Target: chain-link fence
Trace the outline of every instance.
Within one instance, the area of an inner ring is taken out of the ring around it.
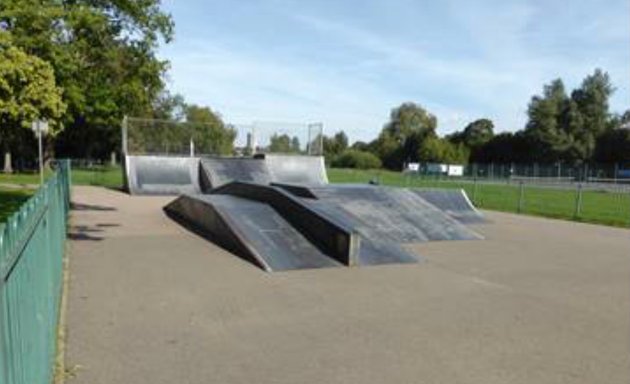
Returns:
[[[558,163],[548,164],[530,163],[526,164],[512,163],[487,163],[483,164],[475,163],[469,164],[464,166],[464,176],[471,178],[494,179],[518,178],[525,179],[540,179],[547,182],[552,180],[559,181],[604,182],[622,182],[630,183],[630,163],[585,163],[578,165],[571,165],[559,162]],[[431,174],[431,168],[426,164],[422,164],[420,168],[422,174]]]
[[[208,155],[252,155],[258,153],[287,153],[309,155],[320,155],[324,152],[322,146],[323,134],[323,123],[296,123],[261,121],[248,124],[224,124],[219,121],[203,123],[174,121],[126,117],[122,124],[122,137],[123,153],[131,155],[174,155],[185,156]]]

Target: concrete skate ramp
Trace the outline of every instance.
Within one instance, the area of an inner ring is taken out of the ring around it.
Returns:
[[[394,243],[409,243],[442,240],[464,240],[481,239],[482,237],[456,220],[423,199],[415,193],[407,189],[357,185],[339,185],[336,186],[309,187],[310,193],[314,195],[316,199],[303,198],[317,209],[329,214],[347,218],[353,227],[362,235],[362,239],[378,239],[377,244],[382,240],[388,240]]]
[[[308,268],[334,267],[342,264],[327,256],[315,246],[268,204],[227,195],[183,195],[167,205],[164,209],[168,215],[192,230],[214,242],[227,250],[267,271],[277,271]]]
[[[463,223],[469,224],[472,223],[481,223],[486,221],[482,213],[477,210],[469,199],[465,191],[461,189],[412,189],[413,192],[436,207],[445,212],[452,217]]]
[[[200,193],[199,180],[199,159],[192,157],[147,156],[146,156],[125,156],[125,186],[128,192],[133,195],[176,195],[184,193]]]
[[[204,192],[209,192],[211,189],[219,187],[233,181],[241,181],[252,182],[262,184],[270,184],[271,178],[267,165],[264,159],[252,158],[202,158],[200,161],[200,176],[201,186]]]
[[[266,154],[264,158],[271,177],[272,182],[295,184],[314,185],[324,185],[328,184],[328,180],[323,156],[302,156],[288,155]]]

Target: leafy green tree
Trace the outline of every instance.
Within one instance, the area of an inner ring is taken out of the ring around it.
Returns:
[[[381,167],[381,162],[378,157],[371,153],[353,149],[347,149],[332,160],[331,166],[338,168],[346,168],[369,169],[377,169]]]
[[[533,96],[528,108],[528,115],[529,119],[525,128],[525,132],[529,137],[537,150],[532,152],[533,161],[543,161],[554,162],[561,158],[563,154],[568,148],[570,140],[567,132],[562,124],[563,111],[569,100],[562,80],[556,79],[544,87],[542,96]]]
[[[348,148],[348,140],[347,136],[344,131],[341,131],[336,133],[333,137],[323,136],[323,142],[324,156],[326,157],[327,161],[331,161],[334,157],[338,155],[344,151]]]
[[[615,129],[607,130],[606,132],[598,137],[594,154],[594,160],[603,163],[630,163],[630,128],[617,128]]]
[[[278,135],[280,134],[273,134],[270,138],[270,143],[268,149],[269,152],[276,153],[289,153],[293,152],[292,149],[291,137],[286,134]]]
[[[411,102],[406,102],[393,109],[390,114],[390,121],[385,125],[378,138],[370,145],[379,156],[386,167],[392,169],[401,169],[403,163],[418,160],[418,151],[423,141],[429,138],[436,136],[437,118],[420,106]]]
[[[181,121],[186,118],[187,110],[187,105],[182,94],[172,94],[166,90],[163,90],[153,102],[151,110],[147,111],[147,117],[155,119],[174,121]]]
[[[163,76],[168,63],[158,59],[155,54],[160,41],[170,41],[173,33],[173,24],[171,18],[161,10],[159,0],[105,0],[101,1],[81,0],[3,0],[0,4],[0,25],[14,36],[15,45],[29,54],[36,55],[52,65],[58,86],[64,89],[63,100],[68,107],[63,119],[65,129],[57,139],[57,150],[67,156],[107,158],[111,150],[119,146],[119,123],[124,115],[144,116],[163,88]]]
[[[435,137],[430,137],[423,141],[418,151],[418,157],[420,161],[425,162],[457,164],[466,164],[468,160],[469,151],[464,144],[454,144],[446,139]]]
[[[233,147],[237,132],[233,127],[224,123],[220,115],[216,113],[209,108],[195,105],[190,105],[186,107],[186,119],[187,125],[191,131],[190,135],[194,140],[197,153],[211,154],[228,155],[233,153]]]
[[[9,161],[11,157],[11,151],[17,149],[25,150],[24,142],[33,137],[30,127],[33,120],[40,119],[49,120],[49,137],[53,137],[58,134],[62,127],[59,120],[66,107],[62,100],[62,91],[56,84],[53,70],[49,64],[37,57],[26,53],[12,44],[10,35],[5,32],[0,32],[0,143],[2,147],[2,152]],[[12,164],[5,164],[5,169],[11,170]]]
[[[290,151],[293,153],[298,153],[301,151],[299,138],[296,136],[294,136],[291,140],[291,147]]]

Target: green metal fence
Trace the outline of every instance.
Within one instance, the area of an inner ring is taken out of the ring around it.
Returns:
[[[47,384],[51,382],[53,373],[60,297],[62,286],[62,268],[70,192],[70,172],[69,161],[58,162],[57,172],[4,224],[0,225],[0,384]]]

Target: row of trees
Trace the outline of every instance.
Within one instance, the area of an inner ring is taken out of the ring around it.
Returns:
[[[233,142],[231,130],[221,120],[219,116],[208,108],[185,105],[183,97],[170,95],[165,89],[164,79],[169,63],[156,57],[157,46],[162,42],[167,43],[173,38],[174,24],[170,16],[161,9],[159,0],[104,0],[100,1],[82,0],[1,0],[0,5],[0,148],[5,153],[11,151],[18,157],[32,157],[33,135],[27,128],[34,119],[48,120],[51,131],[47,141],[47,153],[76,158],[108,158],[111,152],[120,148],[120,123],[125,115],[204,122],[211,130],[199,136],[212,140],[219,138],[221,151],[226,152]]]
[[[580,86],[568,94],[561,79],[557,79],[544,86],[542,94],[533,96],[528,107],[528,120],[523,130],[495,134],[495,127],[491,120],[484,118],[471,122],[461,131],[442,137],[437,136],[437,119],[421,106],[410,102],[404,103],[391,111],[390,118],[376,139],[369,143],[357,142],[352,145],[353,150],[375,154],[385,167],[392,169],[401,169],[406,162],[431,162],[465,164],[470,162],[483,163],[497,162],[510,163],[554,163],[561,162],[571,165],[593,162],[621,163],[630,161],[630,110],[621,115],[609,112],[609,99],[614,90],[607,73],[597,69],[583,80]],[[340,150],[336,138],[346,135],[341,131],[334,137],[324,139],[324,152],[331,163],[341,154],[347,145]]]

